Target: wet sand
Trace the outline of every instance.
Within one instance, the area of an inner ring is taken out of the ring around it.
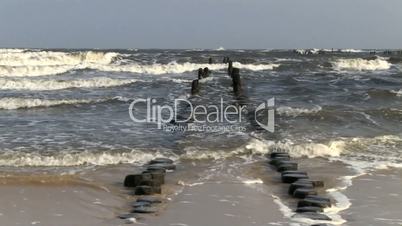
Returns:
[[[183,161],[178,164],[178,169],[174,172],[167,174],[166,183],[163,187],[165,204],[159,206],[159,212],[151,215],[136,215],[137,220],[140,224],[154,226],[179,226],[274,225],[296,225],[293,217],[297,200],[290,197],[287,193],[288,185],[280,183],[280,174],[269,167],[265,158],[249,160],[232,158],[227,160],[209,161]],[[108,226],[127,225],[127,220],[118,219],[118,215],[131,212],[130,204],[136,201],[131,189],[123,188],[122,182],[126,174],[140,172],[142,168],[129,165],[117,165],[84,171],[72,176],[68,175],[63,176],[46,174],[24,175],[1,175],[0,180],[0,225],[11,226],[15,225],[72,226]],[[399,189],[402,182],[402,170],[386,170],[354,178],[353,185],[341,191],[351,201],[351,207],[338,213],[347,222],[342,225],[400,225],[399,209],[402,202],[402,194]],[[354,171],[340,162],[329,162],[324,159],[317,158],[313,159],[297,159],[301,170],[307,171],[312,179],[324,180],[326,187],[319,190],[320,194],[328,195],[327,189],[342,186],[344,176],[355,175]],[[287,213],[281,204],[289,208]]]
[[[387,170],[382,170],[364,175],[353,180],[353,186],[349,187],[345,192],[346,196],[350,197],[352,205],[348,211],[342,215],[348,220],[348,225],[359,226],[371,226],[402,225],[402,217],[401,213],[402,201],[402,169],[389,169]]]

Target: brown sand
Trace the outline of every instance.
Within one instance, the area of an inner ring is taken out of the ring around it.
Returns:
[[[140,224],[155,226],[205,226],[289,225],[291,220],[283,217],[278,205],[274,201],[274,196],[280,197],[283,203],[293,209],[297,202],[287,194],[288,185],[280,183],[280,174],[271,169],[265,160],[244,165],[244,160],[232,159],[225,161],[190,161],[180,163],[177,171],[168,174],[166,180],[167,184],[163,189],[168,200],[157,214],[139,217]],[[129,165],[120,165],[111,167],[101,167],[79,173],[73,176],[64,176],[45,174],[23,175],[0,175],[0,225],[11,226],[15,225],[68,226],[108,226],[127,225],[125,221],[116,217],[131,210],[130,205],[135,199],[130,190],[123,187],[122,182],[126,174],[139,172],[142,170]],[[348,210],[341,213],[344,219],[349,221],[344,225],[401,225],[400,212],[402,197],[400,190],[402,182],[402,170],[384,171],[353,179],[353,186],[342,192],[351,199],[352,205]],[[311,178],[324,180],[327,188],[320,190],[324,193],[326,189],[336,186],[342,176],[355,174],[343,164],[338,162],[329,163],[326,159],[298,159],[301,169],[307,171]],[[258,178],[265,183],[245,184]]]
[[[350,187],[343,193],[351,199],[352,205],[348,211],[344,214],[344,218],[350,222],[350,225],[359,226],[371,226],[402,225],[402,169],[393,169],[389,170],[382,170],[353,179],[353,186]]]

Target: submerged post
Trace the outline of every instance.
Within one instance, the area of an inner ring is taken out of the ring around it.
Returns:
[[[192,81],[191,94],[193,95],[198,93],[199,91],[199,80],[197,79],[198,80],[194,80]]]
[[[232,75],[233,67],[233,63],[230,59],[228,62],[229,66],[228,64],[228,75],[231,76]]]
[[[204,69],[200,68],[198,70],[198,78],[199,80],[203,78],[203,70]]]
[[[203,76],[204,78],[209,76],[210,72],[208,67],[205,67],[203,71]]]
[[[236,94],[239,94],[241,92],[242,88],[240,75],[240,71],[239,68],[233,68],[232,71],[232,75],[231,73],[232,77],[233,85],[233,89]]]

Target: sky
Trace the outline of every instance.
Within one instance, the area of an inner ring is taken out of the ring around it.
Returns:
[[[205,48],[214,49],[220,47],[228,49],[283,49],[306,48],[402,48],[402,0],[0,0],[0,47],[59,48],[163,48],[168,49]]]

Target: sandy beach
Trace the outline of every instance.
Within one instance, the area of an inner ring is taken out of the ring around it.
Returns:
[[[162,197],[164,203],[159,205],[157,214],[134,214],[137,224],[159,226],[165,225],[180,226],[186,225],[190,226],[263,225],[309,225],[305,222],[292,218],[293,213],[285,211],[293,211],[297,203],[287,193],[288,185],[282,184],[278,173],[268,165],[264,158],[260,157],[248,163],[241,159],[234,158],[220,161],[214,164],[208,161],[184,161],[178,164],[178,170],[167,174]],[[130,206],[136,199],[131,190],[122,186],[123,177],[130,172],[139,172],[142,168],[129,165],[122,165],[115,167],[101,167],[72,175],[58,176],[46,174],[26,175],[2,175],[0,179],[0,192],[3,194],[0,199],[0,225],[37,225],[50,226],[59,225],[73,226],[78,225],[93,226],[97,225],[112,226],[132,224],[133,219],[129,220],[119,219],[120,215],[131,212]],[[401,171],[386,170],[368,174],[353,179],[353,185],[341,191],[348,199],[351,204],[346,210],[331,214],[347,221],[346,225],[394,225],[399,223],[398,208],[402,195],[396,185],[402,182]],[[326,187],[319,190],[320,194],[329,195],[328,189],[340,187],[344,184],[343,177],[354,173],[338,161],[331,163],[324,159],[298,159],[301,169],[308,171],[311,178],[325,181]],[[390,211],[378,211],[385,205]]]

